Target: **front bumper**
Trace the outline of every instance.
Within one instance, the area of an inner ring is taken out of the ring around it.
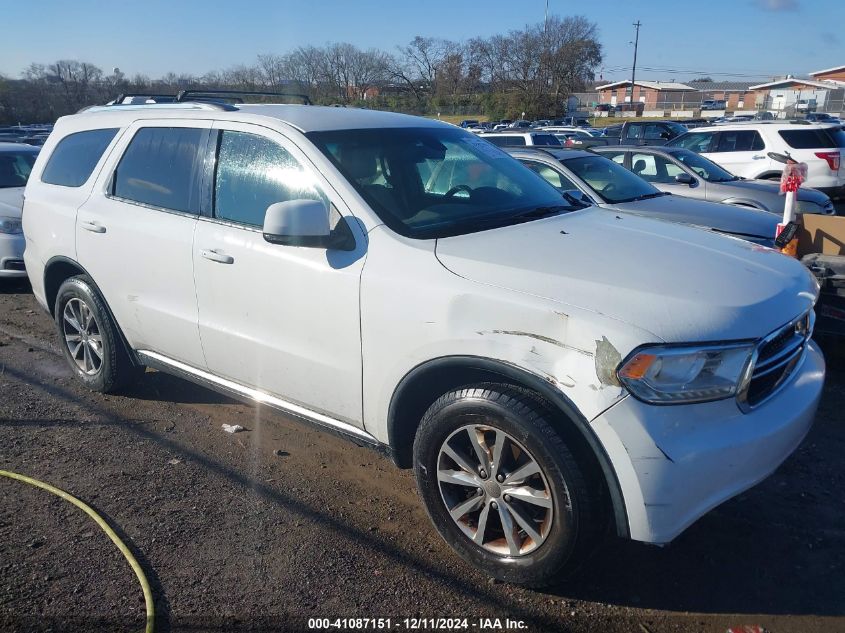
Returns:
[[[0,233],[0,278],[19,278],[28,276],[24,268],[23,270],[23,256],[25,244],[24,234],[14,234]]]
[[[701,404],[654,407],[628,396],[591,422],[616,471],[628,519],[630,539],[652,543],[668,543],[708,511],[766,478],[797,448],[811,427],[822,391],[825,371],[824,360],[816,344],[810,341],[800,365],[793,373],[786,386],[770,399],[748,413],[742,413],[733,399]]]

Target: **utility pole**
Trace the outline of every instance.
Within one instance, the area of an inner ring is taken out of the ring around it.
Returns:
[[[641,23],[638,19],[638,21],[632,25],[635,26],[636,32],[634,46],[634,53],[632,69],[631,86],[631,93],[630,102],[633,106],[634,100],[634,94],[635,76],[637,55],[638,43],[638,39]]]
[[[545,7],[544,28],[544,35],[547,35],[548,20],[548,16],[549,0],[546,0]]]

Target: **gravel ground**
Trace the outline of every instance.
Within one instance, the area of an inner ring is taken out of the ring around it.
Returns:
[[[88,393],[75,383],[55,347],[51,320],[41,312],[26,285],[4,283],[0,293],[0,467],[50,482],[89,503],[118,529],[142,565],[155,593],[158,631],[308,631],[307,617],[392,617],[395,630],[406,630],[404,617],[469,618],[469,631],[507,630],[506,618],[522,621],[526,631],[724,632],[728,626],[761,625],[772,633],[845,631],[845,428],[845,374],[842,361],[833,361],[816,426],[800,449],[767,481],[702,518],[667,548],[612,540],[572,582],[540,592],[492,582],[459,560],[438,537],[419,502],[410,473],[397,470],[385,457],[272,412],[237,403],[167,375],[149,371],[138,386],[122,397]],[[0,631],[140,631],[145,610],[140,588],[125,560],[91,520],[74,507],[40,490],[0,477]],[[232,435],[220,430],[223,423],[241,424],[247,431]]]

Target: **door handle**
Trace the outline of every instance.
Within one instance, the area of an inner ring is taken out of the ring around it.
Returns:
[[[201,252],[201,256],[206,259],[219,263],[226,264],[233,264],[235,259],[231,256],[220,252],[216,250],[207,249],[203,249]]]
[[[754,160],[757,160],[766,158],[766,156],[762,155],[756,155],[752,156],[753,161]]]
[[[83,229],[96,233],[106,233],[106,227],[94,221],[83,221],[79,223]]]

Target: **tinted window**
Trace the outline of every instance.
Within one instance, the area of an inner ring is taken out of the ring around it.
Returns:
[[[206,131],[198,128],[176,128],[154,127],[140,129],[135,135],[125,152],[114,175],[113,194],[118,197],[154,206],[184,212],[199,213],[199,188],[201,168],[200,150]]]
[[[824,129],[788,130],[782,130],[778,133],[790,147],[796,149],[815,149],[824,148],[845,147],[845,135],[842,131],[831,128],[830,130]],[[837,134],[841,136],[838,144],[834,136]],[[834,132],[833,137],[829,132]]]
[[[724,131],[720,133],[717,151],[722,152],[747,151],[756,151],[764,149],[764,143],[758,132],[751,130],[736,130],[734,131]]]
[[[526,142],[524,137],[520,135],[510,135],[506,136],[497,136],[489,137],[485,136],[484,139],[496,145],[501,147],[510,146],[525,146]]]
[[[560,146],[562,145],[558,138],[551,134],[538,134],[533,136],[533,144],[536,146]]]
[[[68,135],[57,144],[42,173],[41,180],[45,183],[71,187],[79,187],[87,181],[100,158],[118,131],[118,128],[110,128],[84,131]]]
[[[249,133],[233,131],[223,131],[220,136],[214,191],[214,215],[219,218],[246,225],[259,227],[263,225],[266,209],[274,203],[303,199],[328,201],[320,194],[314,175],[303,168],[284,148],[269,139]]]
[[[4,188],[21,187],[25,186],[37,155],[36,151],[5,151],[0,153],[0,188]]]
[[[333,163],[383,221],[396,232],[414,238],[434,238],[473,232],[533,219],[522,214],[540,208],[554,210],[571,208],[552,186],[505,153],[482,138],[452,126],[411,128],[372,129],[311,132],[306,135]]]

